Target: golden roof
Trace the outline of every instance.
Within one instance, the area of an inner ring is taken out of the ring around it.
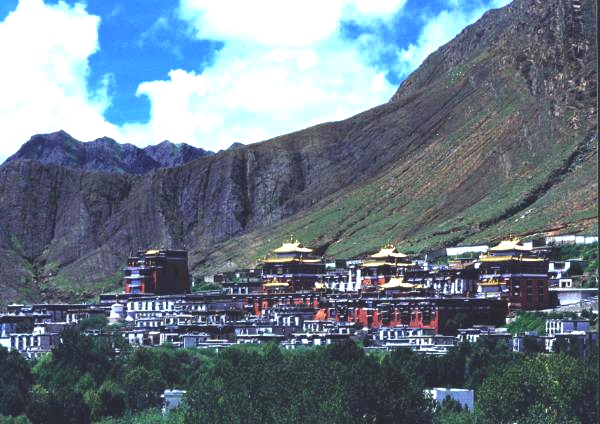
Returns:
[[[511,255],[508,255],[504,256],[481,256],[480,259],[481,262],[502,262],[514,260],[518,260],[518,258],[514,257]]]
[[[489,280],[485,280],[479,283],[480,286],[497,286],[501,285],[506,284],[506,283],[500,280],[491,279]]]
[[[261,262],[266,263],[290,263],[294,262],[301,263],[319,263],[322,261],[319,259],[307,259],[291,257],[286,257],[282,258],[266,258],[262,260],[261,261]]]
[[[393,277],[386,283],[381,286],[381,287],[385,289],[392,288],[406,288],[410,289],[418,287],[414,284],[404,282],[404,278],[402,277]]]
[[[155,255],[159,253],[160,251],[155,249],[153,250],[147,250],[145,253],[145,255]]]
[[[285,242],[279,247],[273,250],[273,253],[309,253],[313,252],[313,249],[307,248],[303,246],[300,242],[296,240],[296,241]]]
[[[509,240],[502,240],[498,245],[493,247],[488,250],[491,251],[508,251],[512,250],[523,251],[531,251],[531,249],[520,244],[520,239],[511,239]]]
[[[374,254],[370,255],[371,258],[386,258],[390,257],[399,258],[405,258],[408,256],[404,254],[397,251],[396,247],[392,245],[388,245],[381,248],[380,251]]]
[[[407,267],[415,265],[414,263],[396,263],[384,261],[368,261],[370,262],[365,262],[360,265],[360,266],[364,268],[371,267],[378,267],[388,265],[388,266],[403,267]]]
[[[361,264],[360,266],[363,267],[378,267],[386,265],[394,265],[393,263],[389,263],[384,261],[373,261],[371,262],[366,262]]]
[[[270,282],[263,285],[266,287],[289,287],[289,283],[281,282]]]

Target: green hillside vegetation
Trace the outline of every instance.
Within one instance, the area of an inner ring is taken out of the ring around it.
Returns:
[[[598,243],[594,243],[587,245],[567,245],[561,246],[561,260],[565,261],[571,259],[583,259],[586,263],[585,267],[583,270],[584,273],[590,281],[590,283],[597,283],[591,287],[597,287],[598,275],[598,257],[599,253],[598,248]]]
[[[593,234],[597,229],[597,204],[588,200],[597,186],[581,187],[571,191],[571,187],[594,176],[596,172],[595,157],[580,167],[574,168],[547,191],[541,190],[539,197],[521,210],[516,206],[532,193],[540,190],[551,174],[564,165],[561,152],[555,151],[555,156],[548,156],[538,167],[548,171],[534,174],[525,171],[522,175],[497,184],[494,190],[484,195],[482,199],[457,215],[445,206],[451,199],[445,200],[436,193],[420,193],[422,183],[397,176],[393,173],[402,174],[403,169],[390,171],[386,176],[341,197],[328,199],[322,202],[310,212],[272,227],[253,232],[220,244],[216,250],[200,261],[207,264],[232,262],[241,267],[250,266],[292,234],[307,245],[320,248],[326,256],[347,258],[375,251],[389,241],[394,241],[402,252],[417,253],[441,247],[474,244],[489,244],[511,235],[526,237],[539,236],[559,222],[572,222],[573,229],[582,228]],[[422,175],[442,174],[432,168],[429,174],[424,171]],[[504,217],[511,208],[518,209],[510,216]],[[572,214],[573,205],[577,205],[578,214]],[[199,266],[199,272],[208,271]],[[451,180],[452,174],[445,177]]]

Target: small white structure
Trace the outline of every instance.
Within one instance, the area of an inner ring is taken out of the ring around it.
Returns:
[[[546,237],[546,245],[555,244],[559,245],[564,244],[575,244],[579,245],[584,244],[590,244],[598,242],[598,236],[580,235],[562,235],[558,236]]]
[[[175,389],[171,390],[166,389],[161,397],[163,400],[163,406],[162,411],[163,415],[167,414],[170,411],[175,408],[181,403],[183,396],[186,392],[185,390],[179,390]]]
[[[118,323],[124,319],[125,317],[125,309],[124,305],[120,303],[118,301],[111,305],[111,308],[108,320],[110,326]]]
[[[449,257],[462,255],[466,253],[486,253],[490,247],[487,245],[478,245],[476,246],[464,246],[452,247],[446,248],[446,256],[450,256]]]
[[[442,404],[444,400],[448,397],[460,403],[462,407],[467,409],[472,412],[474,407],[474,391],[469,389],[451,388],[436,388],[432,389],[426,390],[438,404]]]

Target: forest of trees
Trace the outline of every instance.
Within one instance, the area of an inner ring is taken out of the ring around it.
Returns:
[[[63,332],[63,343],[37,362],[28,362],[17,353],[0,349],[0,423],[189,423],[297,423],[312,422],[335,423],[473,423],[543,422],[548,423],[594,423],[598,421],[598,362],[597,349],[584,360],[564,354],[516,354],[505,347],[482,337],[476,344],[461,344],[444,356],[422,356],[407,350],[367,354],[355,343],[287,351],[274,344],[232,347],[222,351],[177,349],[171,346],[131,349],[123,339],[85,336],[74,330]],[[476,411],[463,411],[456,402],[446,402],[436,408],[434,402],[424,395],[424,389],[434,387],[466,387],[476,390]],[[166,387],[188,390],[182,405],[163,419],[160,412],[161,394]]]

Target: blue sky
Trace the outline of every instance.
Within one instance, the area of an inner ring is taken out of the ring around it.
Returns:
[[[389,100],[402,80],[430,54],[480,17],[487,10],[505,5],[509,0],[252,0],[64,0],[1,0],[0,5],[0,54],[4,58],[0,73],[0,105],[0,161],[15,152],[33,134],[64,130],[84,142],[105,136],[144,147],[167,139],[217,151],[237,142],[248,143],[257,142],[323,122],[343,119]]]

